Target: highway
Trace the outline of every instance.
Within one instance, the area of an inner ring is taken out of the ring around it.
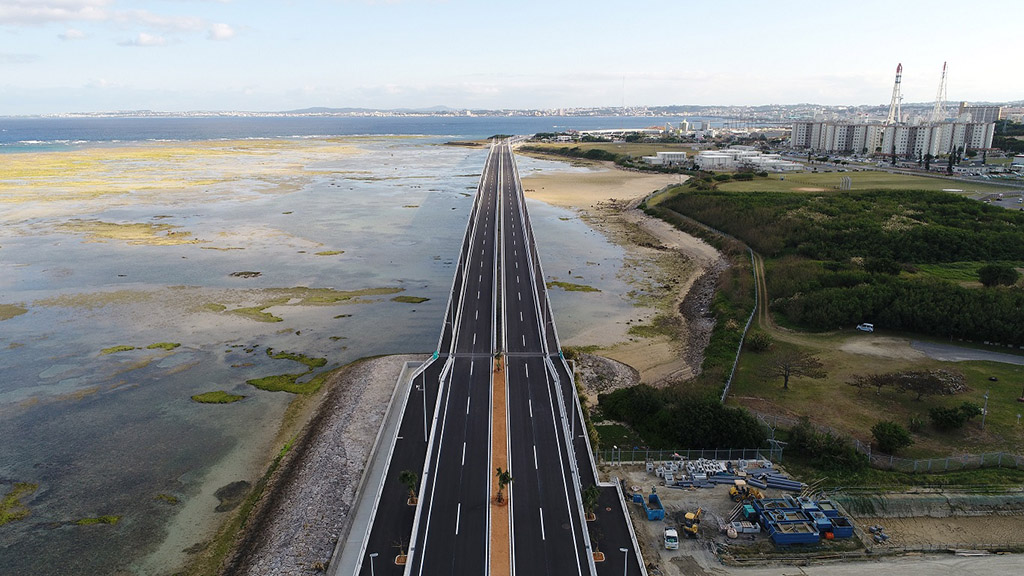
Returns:
[[[562,358],[536,245],[510,144],[494,142],[487,157],[463,242],[436,352],[415,374],[415,385],[401,402],[401,421],[388,446],[386,470],[373,496],[373,510],[355,561],[357,575],[419,576],[481,574],[604,576],[610,574],[646,575],[636,550],[620,496],[614,485],[602,487],[597,522],[585,522],[580,490],[598,482],[570,368]],[[513,481],[508,488],[508,513],[497,515],[509,524],[510,541],[491,540],[493,448],[503,437],[494,434],[494,379],[504,375],[505,407],[506,450],[497,461],[507,460]],[[417,505],[407,505],[409,490],[398,479],[403,469],[418,473]],[[510,565],[492,566],[492,546],[509,547]],[[595,545],[611,550],[613,561],[595,564],[592,554]],[[502,358],[504,371],[494,371],[495,356]],[[394,562],[399,553],[408,553],[405,566]],[[627,549],[625,566],[616,549]]]
[[[465,289],[456,317],[456,339],[451,364],[450,377],[446,379],[435,422],[436,427],[424,473],[426,484],[421,492],[421,501],[416,520],[409,575],[486,574],[488,561],[489,539],[491,383],[496,314],[497,208],[501,162],[495,147],[489,156],[484,175],[478,211],[472,225],[471,245],[465,273]]]
[[[416,471],[420,478],[419,493],[432,494],[436,485],[424,471],[430,434],[439,420],[445,422],[444,414],[438,415],[439,406],[446,409],[454,398],[468,398],[470,372],[483,377],[484,385],[472,388],[488,392],[490,368],[488,360],[457,359],[456,354],[478,351],[489,359],[491,344],[488,329],[482,337],[472,327],[479,321],[488,322],[493,318],[494,234],[496,207],[497,167],[489,158],[481,177],[478,193],[464,239],[435,357],[416,380],[417,385],[406,400],[402,421],[395,439],[383,485],[377,495],[377,503],[357,574],[362,575],[402,575],[406,569],[392,561],[401,552],[410,552],[414,520],[421,507],[407,505],[408,489],[398,480],[402,470]],[[479,522],[479,509],[476,520],[467,520],[480,539],[486,536],[486,492],[481,503],[485,523]],[[481,401],[478,396],[469,398],[466,408],[472,409],[472,399],[478,399],[475,423],[483,416],[485,428],[489,423],[484,412],[489,404],[488,394]],[[466,434],[469,415],[465,413],[460,422],[450,422],[450,434]],[[484,475],[482,490],[486,490],[488,480],[485,461],[479,475]],[[467,449],[471,458],[479,458],[476,442],[470,451],[467,435]],[[442,463],[441,471],[460,470],[447,460]],[[459,481],[469,484],[477,478],[471,475]],[[446,384],[455,381],[457,389],[454,394]],[[423,490],[424,478],[432,489],[428,492]],[[442,489],[442,500],[450,493],[447,489]],[[432,456],[437,470],[436,451]],[[483,448],[486,459],[486,433]],[[465,330],[453,330],[457,325]],[[443,451],[447,458],[451,451]],[[467,516],[472,516],[467,505]]]
[[[510,504],[512,512],[512,573],[533,574],[592,574],[593,564],[589,552],[579,496],[572,475],[574,464],[566,439],[559,394],[546,361],[548,344],[542,333],[540,298],[544,286],[529,246],[525,217],[526,211],[510,150],[505,149],[503,166],[502,212],[502,282],[504,323],[503,348],[507,353],[508,411],[512,483],[510,487]]]

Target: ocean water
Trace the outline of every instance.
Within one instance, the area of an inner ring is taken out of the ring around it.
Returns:
[[[188,141],[218,139],[283,138],[364,135],[392,135],[447,136],[471,139],[487,138],[497,134],[518,135],[579,129],[641,128],[665,125],[666,121],[675,124],[682,120],[701,121],[703,117],[638,117],[632,116],[586,117],[327,117],[104,118],[98,117],[62,118],[0,117],[0,153],[31,149],[57,149],[88,144],[142,141]],[[710,119],[714,125],[722,123],[720,119]]]
[[[290,395],[253,389],[246,379],[305,370],[292,360],[269,358],[267,349],[327,358],[325,370],[371,354],[430,352],[435,348],[459,247],[486,151],[442,145],[445,140],[517,131],[505,121],[413,124],[363,121],[343,129],[362,136],[305,122],[213,122],[16,120],[0,119],[7,152],[38,152],[45,158],[68,151],[160,146],[152,141],[175,140],[187,147],[206,140],[289,137],[279,153],[287,155],[286,186],[264,189],[245,178],[228,178],[213,188],[200,183],[165,193],[144,192],[80,197],[61,203],[11,198],[0,158],[0,304],[19,305],[28,311],[0,323],[0,494],[22,481],[39,487],[21,499],[30,515],[0,527],[0,573],[33,575],[95,573],[166,574],[188,558],[186,550],[205,541],[220,518],[215,490],[234,481],[256,481],[265,457],[279,448],[274,437]],[[551,293],[560,335],[569,339],[597,314],[630,314],[631,306],[620,273],[622,252],[570,212],[538,203],[529,204],[546,272],[551,278],[571,269],[575,280],[602,289],[600,293]],[[80,221],[175,225],[203,243],[156,245],[92,236]],[[354,302],[326,305],[304,302],[302,287],[347,290],[390,288],[427,300],[417,305],[392,301],[393,294],[361,296]],[[190,396],[216,389],[247,396],[230,405],[198,405]],[[282,320],[268,323],[217,310],[265,305],[271,298],[276,304],[264,310]],[[355,150],[331,156],[302,152],[323,142],[321,132]],[[214,176],[246,160],[240,151],[203,169]],[[569,170],[561,163],[519,159],[528,170]],[[137,170],[176,170],[172,160],[138,161]],[[118,517],[116,524],[79,525],[81,519]],[[161,341],[181,344],[172,350],[145,348]],[[66,193],[58,181],[37,193]],[[137,349],[106,354],[102,350],[121,345]],[[231,276],[242,271],[261,273],[256,278]]]

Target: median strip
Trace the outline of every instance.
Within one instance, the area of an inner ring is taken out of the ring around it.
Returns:
[[[505,369],[505,357],[495,358],[492,381],[492,444],[490,469],[491,473],[491,510],[490,533],[490,575],[495,576],[511,576],[511,549],[508,498],[508,488],[503,489],[499,500],[499,484],[497,470],[508,471],[506,386]]]

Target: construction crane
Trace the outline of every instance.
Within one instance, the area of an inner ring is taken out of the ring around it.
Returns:
[[[895,124],[901,121],[902,117],[901,108],[901,104],[902,96],[900,90],[902,71],[902,64],[899,63],[896,70],[895,80],[889,112],[886,122],[887,125]]]
[[[946,109],[946,105],[947,97],[946,93],[947,75],[947,63],[944,61],[942,72],[941,80],[939,85],[933,110],[931,116],[931,121],[935,122],[939,122],[945,119],[947,114]]]

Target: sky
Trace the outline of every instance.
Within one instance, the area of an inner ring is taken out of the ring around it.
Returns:
[[[903,63],[903,102],[934,102],[944,62],[948,61],[948,100],[1003,101],[1024,99],[1024,79],[1017,56],[1009,48],[1021,34],[1014,2],[931,0],[843,1],[545,0],[0,0],[0,116],[129,110],[180,112],[198,110],[283,111],[309,107],[535,109],[612,106],[812,104],[889,104],[897,63]]]

